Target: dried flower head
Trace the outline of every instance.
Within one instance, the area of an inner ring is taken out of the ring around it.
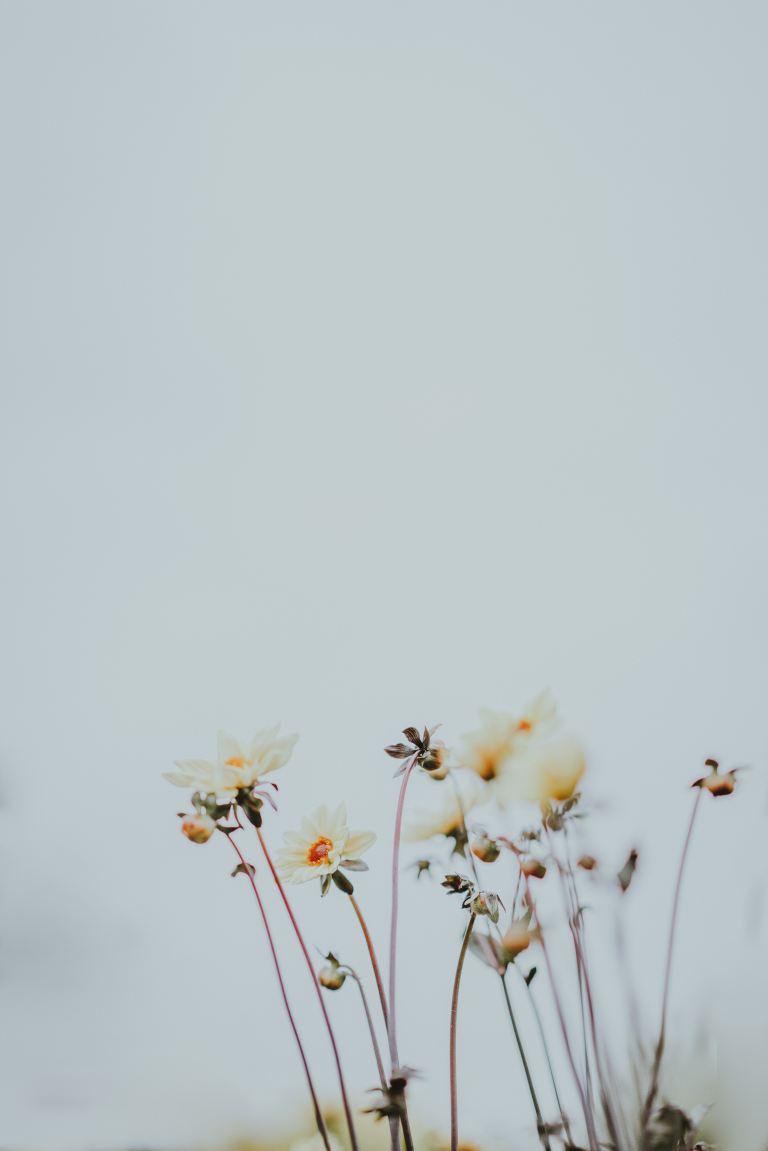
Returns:
[[[474,915],[487,917],[494,923],[498,922],[501,908],[503,910],[503,904],[498,895],[492,892],[482,890],[468,896],[468,902],[464,903]]]
[[[410,764],[421,768],[427,773],[443,779],[447,772],[446,756],[447,752],[444,744],[440,741],[435,741],[433,737],[439,725],[430,729],[425,726],[422,733],[414,726],[410,726],[403,730],[403,734],[408,742],[388,745],[384,750],[390,757],[404,761],[396,775],[402,774]]]
[[[482,862],[487,863],[492,863],[496,861],[500,855],[501,849],[497,841],[488,836],[486,832],[482,831],[476,834],[471,840],[470,847],[472,854]]]
[[[446,888],[448,894],[465,894],[474,891],[474,885],[470,879],[466,876],[458,874],[448,874],[444,878],[440,885]]]
[[[223,731],[219,731],[216,761],[193,759],[176,761],[176,771],[164,773],[164,777],[176,786],[194,789],[206,794],[232,797],[237,792],[253,788],[262,777],[279,769],[289,760],[298,737],[297,735],[279,736],[279,725],[258,732],[248,744],[242,744],[234,737]]]
[[[332,882],[349,894],[353,889],[350,881],[339,872],[341,868],[350,871],[365,871],[368,867],[359,857],[371,847],[377,836],[372,832],[352,831],[348,828],[346,806],[342,804],[332,811],[323,805],[302,820],[299,832],[287,832],[284,837],[284,846],[278,854],[278,867],[286,882],[297,884],[316,879],[321,879],[323,895],[327,893]]]
[[[698,787],[707,791],[716,798],[732,794],[736,785],[736,776],[738,769],[733,769],[721,772],[719,762],[714,759],[707,759],[704,764],[711,769],[708,774],[694,782],[693,787]]]

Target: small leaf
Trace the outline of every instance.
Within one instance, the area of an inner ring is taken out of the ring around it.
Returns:
[[[321,897],[325,897],[328,893],[330,889],[331,885],[331,876],[327,874],[321,877]]]
[[[244,864],[240,861],[230,874],[233,878],[240,874],[248,874],[253,877],[256,873],[256,869],[255,866],[249,863]]]
[[[339,865],[349,871],[358,872],[363,872],[369,870],[368,864],[359,859],[343,859]]]
[[[524,977],[525,982],[527,986],[530,986],[537,973],[537,967],[533,966]]]
[[[354,888],[351,882],[342,873],[337,870],[331,876],[333,883],[343,892],[349,895],[353,893]]]

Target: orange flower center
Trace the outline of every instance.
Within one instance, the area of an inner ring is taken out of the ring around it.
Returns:
[[[242,757],[233,757],[226,760],[225,763],[226,766],[232,766],[237,768],[241,768],[245,766],[246,760]]]
[[[324,837],[319,837],[309,848],[307,852],[307,863],[311,866],[319,866],[327,862],[328,856],[333,847],[333,842]]]
[[[531,731],[533,726],[531,721],[524,718],[519,721],[517,727],[518,731],[525,732]]]

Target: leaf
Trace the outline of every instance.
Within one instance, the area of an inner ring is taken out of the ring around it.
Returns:
[[[534,965],[524,977],[525,982],[527,986],[530,986],[537,973],[537,967]]]
[[[245,863],[240,862],[230,873],[232,877],[236,877],[239,874],[248,874],[253,877],[256,873],[256,869],[255,866],[249,863]]]
[[[340,890],[346,894],[351,895],[354,890],[353,884],[341,872],[337,870],[331,876],[333,882]]]
[[[339,865],[349,871],[358,872],[363,872],[369,870],[368,864],[364,861],[359,859],[343,859]]]
[[[325,897],[328,893],[330,889],[331,885],[331,876],[327,874],[321,877],[321,897]]]

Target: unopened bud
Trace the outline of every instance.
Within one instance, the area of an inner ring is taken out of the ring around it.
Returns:
[[[318,980],[323,987],[329,990],[339,990],[343,985],[347,977],[347,973],[333,954],[329,953],[326,964],[322,967],[318,973]]]
[[[479,891],[474,895],[470,901],[469,906],[471,912],[476,915],[489,917],[493,923],[497,923],[499,918],[501,903],[499,897],[495,893],[484,891]]]
[[[484,833],[481,833],[472,840],[470,847],[472,854],[485,863],[492,863],[498,859],[501,850],[497,842]]]
[[[546,875],[547,869],[543,862],[533,857],[528,857],[519,859],[520,869],[523,875],[528,878],[542,878]]]
[[[598,861],[593,855],[586,854],[581,856],[577,862],[578,867],[588,872],[594,870],[598,865]]]
[[[182,832],[191,842],[201,844],[207,842],[216,830],[216,823],[208,814],[195,813],[184,817],[181,826]]]
[[[530,921],[526,918],[512,920],[504,934],[502,940],[502,946],[509,957],[513,959],[526,950],[538,935],[538,929],[530,927]]]

